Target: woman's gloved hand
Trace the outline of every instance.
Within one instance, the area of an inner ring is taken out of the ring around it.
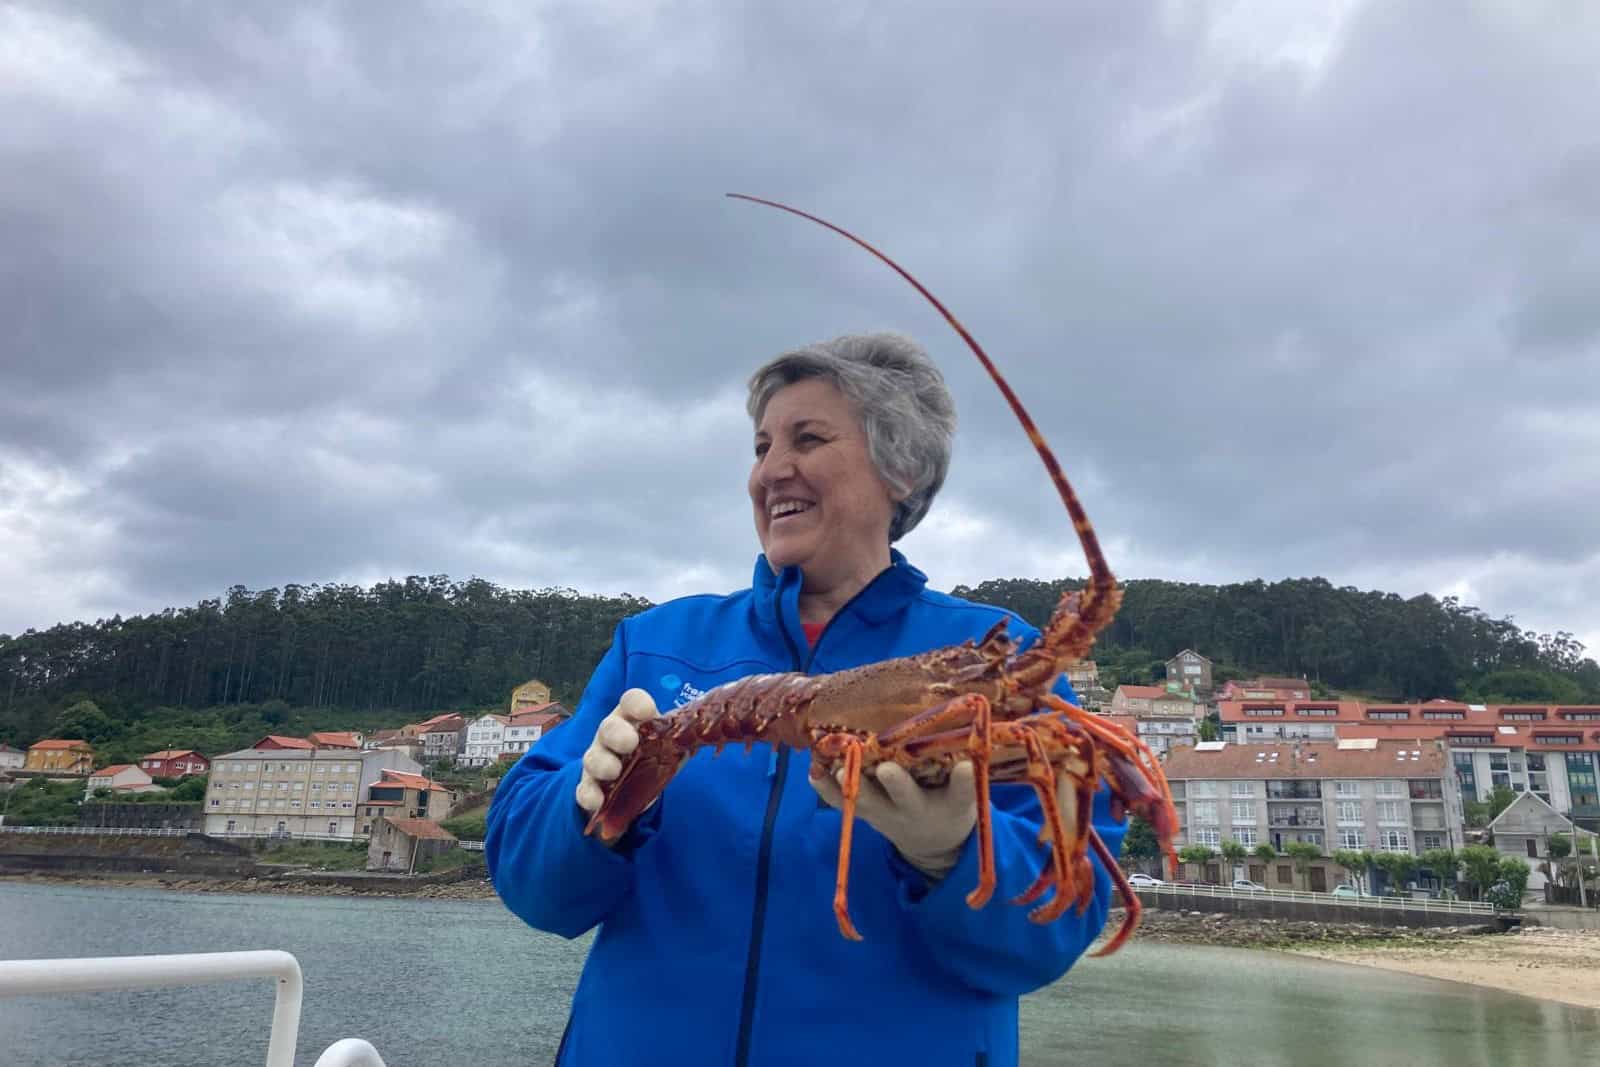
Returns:
[[[657,716],[659,712],[647,691],[636,688],[623,693],[617,706],[601,721],[591,744],[582,757],[582,773],[575,795],[578,807],[592,814],[601,806],[604,798],[600,783],[614,781],[621,773],[622,761],[636,749],[639,742],[637,725]]]
[[[934,881],[942,879],[956,864],[961,851],[976,822],[977,810],[971,761],[964,760],[954,766],[946,786],[924,789],[906,771],[895,763],[882,763],[873,770],[863,770],[855,813],[890,841],[905,861]],[[817,794],[830,806],[842,810],[844,803],[842,784],[845,770],[841,767],[833,776],[813,774],[810,781]]]

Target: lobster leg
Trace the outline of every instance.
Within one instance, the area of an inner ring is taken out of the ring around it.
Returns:
[[[855,811],[860,789],[861,763],[863,744],[859,738],[847,737],[842,743],[845,773],[843,787],[844,797],[833,909],[841,935],[850,940],[861,941],[861,937],[848,916],[847,895],[849,859],[851,854]]]
[[[951,742],[959,737],[972,761],[977,812],[975,829],[978,839],[979,875],[978,884],[967,897],[968,905],[975,909],[983,907],[991,897],[997,881],[992,840],[992,812],[989,794],[990,775],[989,764],[992,753],[992,707],[987,698],[977,694],[970,694],[950,701],[893,727],[878,737],[880,748],[903,747],[907,753],[952,748]],[[952,721],[959,722],[970,715],[971,725],[967,731],[953,731],[929,738],[926,731],[947,726]],[[916,745],[918,739],[932,744]]]

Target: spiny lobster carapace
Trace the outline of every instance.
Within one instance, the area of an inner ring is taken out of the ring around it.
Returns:
[[[972,760],[977,800],[978,884],[966,899],[972,908],[984,907],[996,887],[989,794],[990,783],[1017,782],[1033,787],[1041,805],[1048,858],[1034,885],[1013,902],[1027,905],[1053,889],[1054,895],[1029,913],[1035,922],[1053,921],[1075,903],[1080,914],[1093,898],[1094,877],[1087,853],[1092,848],[1126,901],[1126,919],[1096,955],[1107,955],[1121,946],[1139,922],[1140,902],[1089,821],[1095,782],[1106,780],[1115,812],[1137,812],[1150,823],[1171,862],[1177,825],[1171,794],[1157,759],[1136,736],[1061,699],[1050,690],[1065,668],[1088,653],[1098,632],[1114,618],[1122,596],[1077,496],[1032,420],[985,352],[942,303],[894,261],[860,238],[818,217],[776,202],[739,194],[727,194],[802,216],[844,236],[889,265],[931,302],[970,347],[1008,402],[1045,465],[1072,520],[1088,562],[1089,577],[1082,591],[1065,593],[1036,644],[1022,652],[999,621],[982,640],[825,675],[792,673],[750,676],[714,689],[675,711],[639,725],[640,742],[613,781],[600,785],[605,797],[585,828],[608,843],[619,839],[697,749],[760,741],[811,751],[813,776],[844,769],[842,821],[834,909],[841,934],[859,940],[847,910],[847,878],[855,807],[863,770],[893,760],[924,785],[942,785],[958,760]],[[1069,827],[1061,812],[1070,790],[1079,818]]]

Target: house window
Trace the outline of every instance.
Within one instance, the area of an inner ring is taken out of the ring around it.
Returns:
[[[1256,783],[1249,781],[1234,781],[1231,786],[1231,796],[1236,797],[1252,798],[1258,795],[1256,788]]]
[[[1254,848],[1258,843],[1257,831],[1255,827],[1236,827],[1233,831],[1233,837],[1238,843],[1247,847]]]
[[[1285,865],[1281,864],[1276,866],[1277,876],[1277,880],[1282,884],[1288,884],[1293,882],[1293,870],[1292,865]]]
[[[1191,792],[1192,796],[1200,798],[1211,798],[1217,796],[1217,783],[1214,781],[1196,781],[1191,784]]]
[[[1409,719],[1409,711],[1403,710],[1369,710],[1366,714],[1367,718],[1373,720],[1404,721]]]
[[[1424,850],[1441,849],[1445,847],[1445,836],[1441,833],[1421,833],[1417,835],[1419,847]]]
[[[1338,781],[1336,784],[1336,796],[1341,798],[1350,797],[1359,797],[1360,793],[1359,787],[1359,783],[1354,781]]]
[[[1399,830],[1385,830],[1380,832],[1379,839],[1379,845],[1382,850],[1392,852],[1410,852],[1409,834],[1405,831]]]
[[[1527,857],[1537,859],[1538,857],[1537,846],[1535,840],[1530,839],[1525,842]],[[1576,881],[1576,875],[1573,880]]]
[[[220,807],[220,799],[213,797],[210,801],[210,807]]]
[[[1491,788],[1510,788],[1511,780],[1508,753],[1502,752],[1490,753]]]
[[[328,824],[328,834],[333,835],[337,834],[337,822],[331,820]]]
[[[1235,801],[1232,805],[1232,821],[1234,825],[1247,825],[1254,826],[1257,821],[1256,805],[1250,801]]]
[[[1213,828],[1201,828],[1194,832],[1195,843],[1215,847],[1219,846],[1221,842],[1219,829]]]
[[[1380,824],[1391,824],[1406,825],[1408,820],[1404,805],[1400,802],[1390,801],[1378,802],[1377,809],[1378,820]]]
[[[1405,796],[1404,782],[1396,780],[1384,780],[1378,782],[1376,786],[1376,795],[1381,798],[1388,797],[1396,798]]]
[[[1364,848],[1363,832],[1359,829],[1340,829],[1339,834],[1339,844],[1342,849],[1359,850]]]
[[[1217,806],[1215,802],[1197,802],[1193,803],[1192,821],[1199,823],[1209,823],[1214,824],[1218,822]]]
[[[1501,713],[1501,718],[1506,721],[1544,721],[1546,718],[1546,713],[1542,711],[1534,712],[1513,712],[1507,711]]]
[[[1304,717],[1337,717],[1339,710],[1335,707],[1300,707],[1296,709],[1296,715]]]
[[[1338,802],[1338,811],[1337,815],[1339,824],[1362,824],[1361,806],[1359,802],[1347,801]]]

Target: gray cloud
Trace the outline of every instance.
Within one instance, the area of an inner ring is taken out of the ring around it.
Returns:
[[[1077,573],[1082,565],[1058,502],[1004,406],[950,331],[899,279],[830,233],[720,196],[738,190],[792,201],[860,231],[923,276],[995,355],[1058,448],[1122,574],[1216,581],[1322,574],[1336,583],[1451,594],[1540,630],[1569,629],[1600,646],[1597,460],[1600,260],[1589,237],[1600,203],[1600,111],[1589,74],[1600,60],[1600,18],[1579,8],[1531,5],[1443,18],[1419,5],[1109,5],[1097,13],[1041,3],[942,12],[885,3],[789,13],[723,4],[482,6],[471,12],[270,4],[198,8],[15,3],[0,13],[0,461],[0,631],[189,602],[224,588],[435,573],[660,597],[743,584],[756,549],[743,488],[748,449],[742,378],[771,352],[853,329],[898,328],[923,338],[946,369],[962,410],[956,463],[944,497],[904,547],[943,587],[997,576]]]

